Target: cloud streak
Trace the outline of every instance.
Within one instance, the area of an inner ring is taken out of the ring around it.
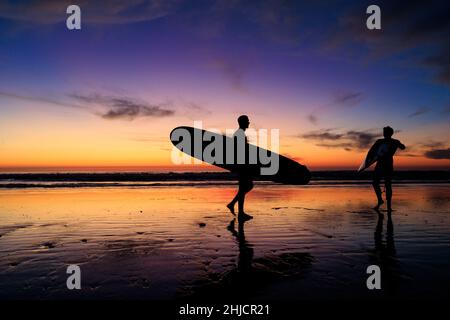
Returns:
[[[450,159],[450,148],[445,148],[447,149],[437,149],[426,151],[424,154],[425,157],[430,159],[439,160]]]
[[[364,98],[362,92],[345,91],[341,91],[336,93],[333,100],[332,105],[348,107],[353,107],[358,105]]]
[[[0,91],[0,97],[24,101],[41,103],[59,106],[69,107],[80,108],[84,108],[83,106],[58,100],[59,99],[50,98],[46,97],[34,96],[19,94],[10,92]]]
[[[365,98],[365,95],[361,92],[357,91],[345,90],[341,90],[334,93],[328,103],[318,107],[309,114],[307,115],[307,119],[311,124],[317,125],[319,121],[319,114],[329,110],[337,109],[349,108],[358,106]]]
[[[107,4],[101,1],[79,0],[75,3],[81,7],[83,18],[83,23],[94,24],[124,24],[148,21],[160,18],[167,15],[173,11],[180,2],[179,0],[130,0],[126,1],[116,0],[109,0]],[[29,0],[20,2],[14,1],[2,1],[0,4],[0,17],[16,21],[24,21],[32,24],[47,25],[59,23],[66,19],[66,8],[74,2],[67,0]]]
[[[0,91],[0,97],[37,103],[41,103],[63,107],[77,108],[86,110],[104,119],[111,120],[119,119],[128,120],[133,120],[140,117],[149,117],[158,118],[167,117],[175,115],[175,111],[171,107],[171,103],[151,104],[147,102],[124,96],[116,96],[104,95],[96,93],[90,94],[71,93],[66,95],[64,99],[56,99],[44,97],[23,95],[19,94]]]
[[[344,149],[348,151],[353,150],[361,150],[369,148],[371,145],[379,135],[369,130],[363,131],[354,130],[350,130],[342,132],[339,132],[334,129],[321,129],[323,130],[312,131],[301,135],[298,137],[315,142],[317,146],[329,148],[339,148]]]
[[[411,118],[419,116],[429,112],[431,109],[428,107],[422,107],[418,109],[414,112],[408,115],[409,118]]]
[[[104,119],[113,120],[118,119],[133,120],[139,117],[165,117],[174,115],[175,111],[171,110],[168,103],[160,104],[149,104],[145,102],[141,102],[128,97],[124,97],[108,96],[96,94],[84,95],[75,93],[68,96],[77,101],[94,107],[98,106],[106,109],[97,113]]]

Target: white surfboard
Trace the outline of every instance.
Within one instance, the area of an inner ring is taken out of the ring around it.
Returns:
[[[377,147],[374,146],[369,150],[365,159],[362,163],[358,169],[358,172],[361,172],[368,168],[373,164],[376,162],[386,154],[389,150],[389,144],[387,143],[383,143]]]

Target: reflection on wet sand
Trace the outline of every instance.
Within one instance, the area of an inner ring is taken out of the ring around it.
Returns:
[[[0,195],[0,298],[11,299],[125,298],[163,299],[230,296],[257,299],[320,299],[388,297],[399,298],[448,297],[450,260],[450,218],[448,206],[450,185],[398,185],[393,201],[396,210],[390,215],[380,215],[372,210],[373,195],[370,186],[315,186],[299,187],[258,185],[249,196],[248,212],[255,218],[244,223],[231,219],[222,204],[235,192],[232,186],[213,186],[196,187],[104,188],[1,190]],[[80,264],[83,276],[81,293],[65,290],[67,264]],[[370,293],[366,287],[366,267],[371,264],[379,264],[382,270],[382,290]]]
[[[239,252],[237,268],[238,272],[242,274],[246,273],[251,272],[253,255],[254,252],[251,244],[246,241],[245,236],[245,232],[244,227],[245,221],[239,221],[238,226],[238,231],[236,231],[235,226],[236,222],[236,218],[233,218],[227,228],[236,239],[239,248]]]
[[[371,263],[379,266],[381,270],[381,276],[382,288],[391,295],[395,294],[402,272],[399,268],[399,263],[396,252],[394,237],[394,227],[392,217],[392,211],[387,211],[386,240],[383,239],[384,218],[385,218],[384,214],[378,210],[373,210],[378,214],[378,218],[374,234],[375,248],[369,257],[370,264]]]
[[[300,279],[308,272],[313,261],[312,256],[306,252],[294,252],[278,254],[272,252],[262,257],[254,258],[254,246],[246,240],[245,231],[245,225],[252,223],[233,218],[228,225],[226,229],[230,232],[238,249],[237,262],[234,268],[222,274],[209,274],[207,278],[216,280],[208,282],[202,281],[191,285],[191,294],[183,296],[183,298],[219,301],[226,299],[239,299],[237,298],[251,299],[254,292],[269,286],[281,279],[289,279],[293,278]],[[238,226],[236,230],[236,223]]]

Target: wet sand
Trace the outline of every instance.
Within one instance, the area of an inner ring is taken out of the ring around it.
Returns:
[[[386,212],[379,216],[372,208],[376,199],[369,185],[321,186],[292,187],[258,184],[248,197],[246,210],[255,217],[243,225],[233,221],[225,205],[234,195],[235,187],[228,185],[135,188],[131,187],[106,188],[10,189],[0,190],[0,299],[201,299],[246,298],[251,300],[360,299],[449,299],[450,281],[450,184],[429,185],[394,185],[394,211],[390,219]],[[366,267],[372,264],[380,265],[382,272],[382,290],[370,291],[366,288]],[[82,289],[70,291],[66,287],[66,269],[69,264],[79,264],[82,274]]]

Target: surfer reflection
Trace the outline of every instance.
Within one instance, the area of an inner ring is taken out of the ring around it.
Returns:
[[[235,214],[235,210],[234,208],[237,201],[238,204],[238,219],[244,221],[254,218],[252,216],[245,213],[244,208],[245,197],[247,193],[253,189],[253,179],[251,174],[245,168],[237,172],[239,185],[238,192],[232,200],[227,206],[227,207],[234,216]],[[249,126],[250,122],[247,115],[241,115],[238,119],[239,129],[234,133],[233,137],[237,137],[238,139],[244,137],[246,145],[248,143],[247,138],[245,135],[245,131]]]
[[[237,219],[233,219],[230,223],[227,228],[237,240],[239,249],[238,266],[238,271],[243,273],[251,271],[252,266],[253,252],[254,252],[252,247],[245,238],[244,225],[245,221],[238,220],[238,229],[236,232],[235,224]]]
[[[381,179],[384,178],[387,204],[387,210],[392,211],[391,201],[392,199],[392,186],[393,164],[393,157],[398,147],[403,151],[406,147],[400,141],[392,138],[394,131],[391,127],[388,126],[383,128],[383,139],[378,139],[370,149],[368,157],[372,157],[377,162],[373,174],[373,182],[372,184],[377,197],[378,202],[374,209],[378,209],[384,203],[380,186]]]
[[[391,257],[395,257],[396,252],[394,240],[394,230],[391,211],[387,213],[387,226],[386,243],[384,246],[382,237],[383,233],[383,227],[384,215],[378,210],[376,210],[378,214],[378,220],[375,233],[375,245],[376,251],[383,253],[384,256]]]
[[[381,269],[383,275],[381,279],[383,283],[381,288],[385,288],[388,292],[394,293],[398,285],[401,273],[396,255],[396,251],[394,239],[394,230],[391,212],[387,211],[387,217],[386,242],[383,241],[383,232],[384,216],[377,208],[378,220],[374,234],[375,248],[373,252],[370,256],[370,263],[378,265]]]

